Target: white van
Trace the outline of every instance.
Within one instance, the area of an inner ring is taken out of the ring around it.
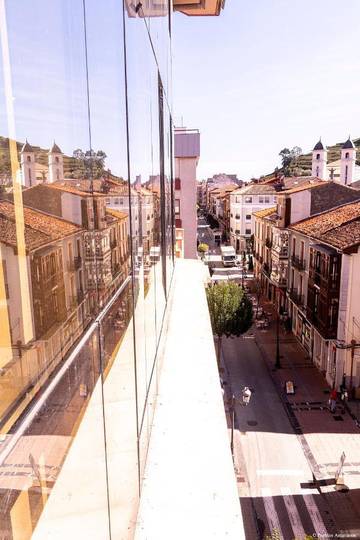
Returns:
[[[224,267],[235,266],[236,262],[236,256],[235,249],[231,246],[221,246],[221,259],[223,263]]]

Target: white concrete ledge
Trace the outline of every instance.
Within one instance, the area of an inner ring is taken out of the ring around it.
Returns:
[[[204,288],[204,266],[200,261],[177,260],[168,331],[165,344],[165,355],[160,379],[159,392],[150,442],[135,536],[136,540],[228,539],[240,540],[245,537],[231,454],[213,341]]]

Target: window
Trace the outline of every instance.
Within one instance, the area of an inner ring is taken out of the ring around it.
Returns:
[[[304,241],[301,241],[300,248],[300,260],[303,261],[304,259],[304,250],[305,246]]]
[[[296,250],[296,240],[294,237],[292,240],[292,255],[295,256]]]
[[[348,165],[346,165],[345,168],[345,183],[347,182],[348,178]]]
[[[180,214],[180,199],[175,199],[175,214],[178,215]]]
[[[57,155],[55,158],[55,162],[58,163],[59,163],[59,158]]]
[[[249,214],[246,215],[246,220],[251,220],[251,215]]]
[[[233,214],[231,212],[230,217],[233,218]]]
[[[31,162],[31,156],[27,156],[27,161],[30,162]]]
[[[235,234],[240,234],[240,230],[236,229],[238,230],[235,230]]]
[[[236,214],[235,217],[235,219],[239,220],[240,218],[240,214]]]
[[[273,198],[274,203],[276,203],[277,202],[277,198],[276,194]]]
[[[245,199],[245,203],[250,204],[252,203],[252,197],[250,196],[246,196]]]
[[[349,159],[349,152],[346,152],[345,157],[347,159]]]
[[[263,196],[259,196],[259,203],[262,204],[264,203],[264,197]]]
[[[245,230],[245,234],[247,235],[251,235],[251,229],[247,228]]]
[[[230,231],[233,232],[233,228],[231,226]]]
[[[319,152],[316,156],[316,160],[320,160],[320,154]]]
[[[119,203],[119,198],[115,198],[114,201],[115,205],[118,205]]]
[[[270,197],[269,196],[265,196],[264,198],[264,202],[267,204],[270,203]]]

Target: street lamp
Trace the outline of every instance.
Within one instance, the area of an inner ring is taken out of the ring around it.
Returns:
[[[279,333],[280,319],[279,314],[277,309],[276,314],[276,354],[275,365],[275,369],[279,369],[281,368],[280,357],[280,337]]]
[[[248,387],[244,387],[243,391],[242,392],[242,398],[236,398],[234,394],[232,394],[231,405],[231,452],[233,457],[234,455],[234,439],[235,419],[235,405],[238,401],[241,405],[246,406],[249,404],[252,393],[252,392]]]

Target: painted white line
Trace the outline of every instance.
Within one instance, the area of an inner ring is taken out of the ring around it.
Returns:
[[[270,533],[272,537],[276,538],[276,532],[278,537],[282,539],[284,538],[281,528],[280,523],[271,492],[270,488],[261,488],[261,491],[265,510],[270,530]]]
[[[294,499],[291,493],[291,490],[287,487],[282,487],[280,488],[284,501],[285,505],[289,518],[296,540],[301,540],[306,537],[305,531],[302,525],[301,519]]]
[[[304,475],[304,471],[295,469],[257,469],[257,476],[302,476]]]
[[[325,526],[318,508],[312,495],[304,495],[303,498],[308,511],[312,521],[314,527],[314,531],[318,536],[318,537],[327,535],[327,531]]]

